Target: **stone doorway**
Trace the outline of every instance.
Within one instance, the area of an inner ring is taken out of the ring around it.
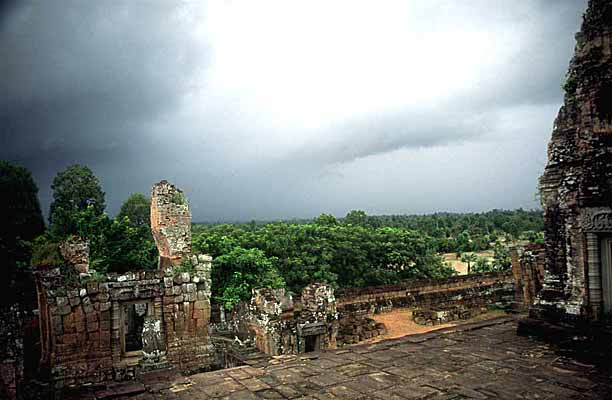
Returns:
[[[600,247],[601,253],[601,268],[602,290],[603,312],[608,315],[612,314],[612,236],[607,236],[602,238]]]
[[[142,355],[143,346],[142,335],[145,319],[147,316],[151,315],[152,307],[149,302],[131,302],[123,304],[121,310],[122,329],[121,334],[122,354],[127,357]]]
[[[304,337],[305,345],[305,352],[307,353],[316,351],[320,349],[320,335],[309,335]]]

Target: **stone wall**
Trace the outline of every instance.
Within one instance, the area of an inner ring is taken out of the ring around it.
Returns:
[[[600,318],[604,307],[600,253],[601,239],[612,236],[612,133],[612,2],[608,0],[590,0],[584,18],[581,32],[576,35],[577,43],[564,86],[565,98],[554,124],[552,136],[548,148],[548,162],[540,182],[540,191],[545,221],[545,232],[546,272],[542,290],[531,308],[531,316],[539,318],[572,321]]]
[[[439,280],[426,280],[406,282],[400,284],[354,289],[340,289],[336,291],[337,303],[337,308],[341,319],[351,315],[370,315],[375,313],[386,312],[396,308],[412,308],[431,309],[442,306],[448,307],[456,305],[460,305],[469,308],[477,308],[492,305],[510,305],[514,299],[514,279],[511,272],[503,273],[476,274],[465,276],[460,276]]]
[[[217,321],[213,324],[215,336],[229,336],[245,343],[252,342],[260,351],[269,355],[297,354],[309,351],[314,351],[336,347],[336,338],[338,331],[338,317],[333,288],[326,284],[314,283],[305,287],[299,297],[295,300],[282,289],[257,288],[252,290],[252,297],[249,304],[240,304],[230,313],[223,317],[223,321]],[[313,339],[313,348],[309,349],[307,341]]]
[[[242,343],[254,343],[259,350],[270,355],[293,354],[306,352],[306,336],[317,336],[316,349],[334,348],[340,344],[353,343],[380,335],[385,329],[384,325],[378,324],[366,316],[376,313],[389,311],[396,307],[407,307],[416,309],[453,308],[465,310],[462,314],[475,313],[492,305],[505,306],[512,304],[515,297],[513,274],[508,272],[454,277],[447,279],[406,282],[394,285],[349,289],[340,289],[335,292],[328,285],[317,283],[307,286],[296,300],[287,295],[283,289],[255,289],[249,304],[241,304],[229,313],[215,312],[213,335],[234,338]]]
[[[21,307],[18,303],[10,305],[4,305],[0,307],[0,398],[13,399],[17,397],[18,389],[23,380],[24,371],[23,340],[21,336],[23,323]]]
[[[43,360],[52,380],[59,387],[133,378],[141,371],[171,365],[183,370],[207,369],[213,360],[208,336],[208,321],[210,313],[210,258],[205,256],[193,257],[194,269],[190,272],[175,272],[172,267],[164,270],[132,272],[120,275],[109,274],[99,281],[83,279],[72,286],[67,286],[58,268],[39,270],[37,274],[40,290],[40,320],[43,327]],[[127,355],[124,342],[125,306],[132,303],[147,304],[144,338],[147,338],[147,325],[149,342],[144,345],[142,354],[134,356]]]
[[[442,306],[434,309],[418,309],[413,311],[412,316],[413,321],[420,325],[433,326],[459,320],[466,320],[489,311],[486,307],[469,307],[458,305],[455,306],[447,307]]]
[[[512,270],[515,282],[515,310],[527,310],[541,290],[543,285],[546,261],[544,247],[540,245],[530,245],[523,248],[516,248],[511,250]]]
[[[24,398],[24,387],[29,385],[29,380],[34,377],[38,369],[38,363],[40,358],[38,318],[36,314],[37,303],[36,298],[36,292],[33,278],[31,274],[23,269],[15,272],[14,280],[4,288],[4,295],[0,304],[0,399]]]
[[[365,317],[348,316],[348,317],[339,320],[339,326],[337,338],[337,342],[339,345],[348,344],[353,344],[365,340],[377,337],[386,333],[386,328],[384,323],[380,323],[371,318]]]

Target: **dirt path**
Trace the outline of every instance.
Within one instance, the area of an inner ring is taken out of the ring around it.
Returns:
[[[387,313],[381,314],[377,314],[370,317],[379,322],[384,323],[387,329],[387,333],[374,338],[359,342],[358,345],[373,343],[388,339],[399,338],[407,335],[424,333],[448,327],[456,326],[462,324],[485,320],[497,317],[501,315],[505,315],[505,313],[500,311],[492,311],[478,316],[468,320],[457,321],[450,323],[433,326],[425,326],[417,324],[412,320],[412,311],[408,309],[398,309]]]

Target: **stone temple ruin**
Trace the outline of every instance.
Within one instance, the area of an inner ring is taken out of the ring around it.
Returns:
[[[191,251],[191,216],[183,192],[164,180],[152,187],[151,228],[159,253],[158,270],[101,275],[90,269],[88,242],[75,236],[61,243],[59,252],[76,278],[69,283],[59,267],[41,266],[34,271],[39,316],[18,302],[0,311],[0,397],[20,398],[33,378],[47,382],[52,391],[68,387],[96,387],[167,371],[186,373],[242,366],[234,369],[197,375],[179,388],[147,386],[147,398],[366,398],[413,398],[440,395],[451,398],[610,398],[609,373],[600,374],[592,365],[556,355],[552,349],[515,334],[535,332],[537,326],[554,323],[572,330],[568,342],[583,350],[597,342],[585,339],[593,326],[605,326],[612,313],[612,27],[612,0],[590,0],[565,85],[565,102],[555,122],[546,169],[539,183],[545,218],[545,245],[528,245],[512,252],[512,273],[479,274],[374,287],[334,289],[325,284],[311,283],[294,297],[282,289],[254,288],[251,300],[227,312],[211,307],[211,257]],[[401,307],[412,310],[415,323],[434,325],[475,315],[491,306],[529,312],[530,318],[516,322],[510,317],[484,323],[336,351],[332,349],[379,335],[386,329],[367,317]],[[30,336],[39,336],[39,363],[28,362]],[[607,332],[600,341],[610,349],[609,331],[599,330],[594,336]],[[100,396],[115,397],[129,392],[109,391]],[[548,331],[547,339],[554,340],[559,331]],[[299,354],[331,350],[302,358]],[[609,355],[604,354],[603,365],[609,368]]]
[[[548,151],[548,163],[540,182],[541,200],[545,217],[545,248],[532,252],[530,265],[539,264],[545,271],[541,284],[542,288],[531,309],[531,317],[554,321],[583,322],[591,320],[599,320],[612,313],[612,151],[612,45],[612,5],[606,0],[592,0],[586,13],[581,31],[576,36],[577,43],[564,86],[565,100],[556,119]]]
[[[239,306],[231,317],[231,321],[222,325],[216,324],[216,332],[221,335],[238,338],[242,341],[251,342],[259,351],[272,356],[291,354],[297,354],[336,348],[336,339],[338,331],[338,313],[336,309],[336,301],[333,288],[326,284],[318,283],[312,283],[304,288],[299,298],[294,301],[293,297],[285,293],[285,289],[270,289],[266,288],[254,289],[250,303]]]
[[[420,315],[457,315],[452,306],[475,311],[494,303],[511,303],[514,299],[512,276],[505,274],[459,277],[438,281],[412,282],[381,287],[339,291],[339,299],[330,285],[319,283],[308,284],[295,299],[283,289],[255,288],[250,302],[240,304],[226,315],[222,308],[211,320],[211,256],[193,253],[191,247],[191,218],[188,205],[181,191],[165,180],[153,186],[151,205],[151,228],[159,253],[158,270],[100,274],[90,268],[88,242],[82,238],[71,237],[60,244],[59,250],[67,265],[78,278],[69,283],[59,267],[38,267],[35,276],[38,299],[41,357],[39,368],[55,388],[61,388],[137,379],[150,372],[172,370],[188,373],[242,365],[254,357],[299,354],[335,348],[340,344],[353,343],[380,335],[386,328],[367,317],[374,313],[400,307],[409,307],[424,310]],[[436,317],[417,320],[432,325]]]
[[[81,279],[72,286],[66,287],[59,268],[40,268],[36,271],[41,333],[41,369],[45,370],[56,387],[86,384],[107,381],[129,379],[143,371],[172,367],[185,371],[207,369],[214,365],[214,352],[210,341],[208,329],[210,315],[211,271],[211,257],[191,253],[191,220],[188,208],[181,192],[169,183],[163,181],[153,186],[151,214],[152,228],[160,253],[160,268],[155,271],[140,271],[121,274],[107,274],[100,279],[89,267],[87,241],[74,237],[60,245],[61,252],[70,266],[76,269]],[[177,269],[181,263],[191,266],[188,271]]]

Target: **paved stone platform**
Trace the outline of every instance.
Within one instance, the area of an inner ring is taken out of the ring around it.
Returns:
[[[152,380],[145,383],[146,391],[132,398],[145,399],[351,399],[379,399],[383,400],[422,399],[612,399],[612,378],[592,367],[556,354],[547,344],[516,335],[516,321],[509,317],[495,320],[433,332],[338,350],[254,361],[252,365],[176,378],[166,382]]]

